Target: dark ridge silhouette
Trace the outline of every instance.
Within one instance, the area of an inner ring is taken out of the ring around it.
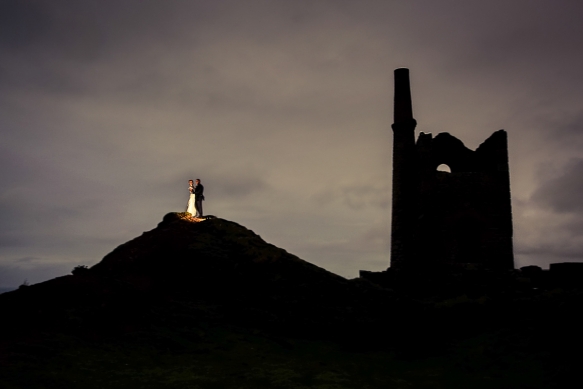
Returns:
[[[362,279],[348,280],[324,270],[264,241],[260,236],[238,224],[217,217],[194,223],[187,213],[169,213],[157,227],[116,248],[92,268],[76,267],[72,274],[0,295],[1,326],[0,339],[0,381],[5,388],[202,387],[251,387],[255,388],[292,387],[385,388],[388,384],[398,387],[488,387],[539,388],[558,387],[576,377],[582,359],[578,351],[583,345],[580,329],[583,321],[578,315],[583,303],[583,289],[574,264],[561,266],[549,272],[532,266],[518,270],[484,271],[463,267],[445,272],[387,272],[374,275],[387,278],[377,283],[391,285],[391,290]]]
[[[377,305],[385,301],[390,292],[363,280],[348,280],[322,269],[264,241],[260,236],[237,224],[220,218],[210,218],[202,222],[192,222],[187,213],[169,213],[157,227],[118,247],[91,268],[79,267],[74,269],[73,274],[26,287],[4,295],[0,301],[12,316],[21,320],[13,322],[16,330],[34,326],[41,320],[43,327],[61,327],[66,317],[59,316],[69,309],[83,309],[92,319],[87,319],[93,330],[126,325],[133,326],[143,321],[147,305],[179,300],[190,301],[222,306],[220,314],[229,314],[238,322],[259,322],[299,331],[306,330],[312,331],[350,321],[371,320],[371,315],[378,315]]]

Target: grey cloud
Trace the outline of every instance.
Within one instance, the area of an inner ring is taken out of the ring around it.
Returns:
[[[49,28],[50,23],[47,14],[47,7],[40,2],[16,0],[5,0],[0,3],[0,45],[6,49],[21,50],[25,48],[43,36]]]
[[[545,267],[554,262],[575,261],[583,261],[583,224],[580,212],[561,212],[556,210],[546,202],[530,200],[516,200],[514,204],[514,211],[515,233],[514,237],[515,259],[517,266],[522,266],[533,264]],[[545,200],[554,200],[550,197]]]
[[[7,0],[0,3],[2,19],[0,23],[2,29],[0,45],[4,50],[3,62],[0,66],[0,82],[6,86],[30,89],[37,88],[48,93],[85,95],[97,92],[113,82],[126,72],[133,70],[138,75],[127,80],[125,84],[151,79],[155,81],[156,75],[149,73],[152,63],[159,63],[162,58],[174,55],[169,51],[174,42],[183,42],[185,35],[179,30],[188,22],[196,24],[202,13],[194,4],[185,12],[176,12],[176,2],[130,1],[119,2],[103,1],[98,3],[87,1],[53,1],[49,4],[41,1],[18,1]],[[107,63],[118,64],[114,71]],[[122,64],[133,65],[123,69]]]
[[[583,145],[583,112],[578,105],[572,106],[569,104],[561,109],[559,108],[556,113],[547,115],[540,119],[545,126],[545,139],[549,145],[556,145],[555,147],[568,151],[579,151]]]
[[[212,180],[217,183],[213,186],[209,187],[209,191],[212,191],[213,196],[240,199],[243,197],[251,195],[255,193],[261,192],[267,189],[267,185],[265,181],[258,177],[251,177],[247,178],[243,177],[228,177],[230,178],[224,177],[216,177]]]
[[[200,17],[204,7],[199,7],[203,2],[181,2],[173,1],[162,4],[156,1],[127,0],[122,3],[115,1],[105,0],[98,3],[87,1],[55,0],[48,4],[42,1],[28,0],[6,0],[1,3],[4,44],[21,50],[32,45],[57,55],[63,55],[81,58],[85,55],[78,56],[79,51],[94,52],[102,48],[115,49],[117,43],[123,40],[138,39],[165,39],[175,36],[187,20],[194,22]],[[183,12],[177,11],[176,6],[182,7]],[[188,4],[192,5],[185,11],[184,7]],[[92,56],[87,59],[96,58]]]
[[[522,248],[518,248],[515,254],[519,256],[522,255],[531,255],[539,257],[546,257],[546,261],[547,263],[553,260],[557,261],[579,261],[583,262],[583,244],[576,245],[564,242],[558,243],[539,245],[534,247]]]
[[[354,210],[360,210],[366,207],[371,207],[384,209],[388,208],[390,201],[390,192],[389,188],[385,182],[379,181],[379,183],[362,183],[356,178],[354,183],[349,185],[331,185],[331,188],[318,192],[311,196],[312,200],[318,205],[323,206],[336,202],[340,202],[344,206],[346,206]]]
[[[69,274],[76,264],[74,262],[70,263],[62,263],[22,262],[15,261],[8,264],[4,262],[0,263],[0,284],[9,287],[16,287],[26,282],[33,284],[44,281],[48,279]]]
[[[546,257],[546,264],[553,261],[578,260],[583,260],[583,222],[579,214],[569,214],[538,210],[533,204],[529,204],[530,209],[521,233],[515,243],[515,253],[518,257],[522,256],[531,257],[542,259]]]
[[[24,258],[19,258],[14,260],[15,263],[28,263],[35,262],[39,261],[39,258],[33,257],[22,257]]]
[[[355,229],[353,234],[322,242],[317,242],[304,241],[297,245],[297,251],[304,259],[315,261],[328,269],[347,278],[353,278],[358,276],[357,270],[369,270],[378,271],[385,270],[389,265],[389,260],[386,254],[390,247],[390,229],[387,223],[376,223],[371,220],[370,225],[363,229]]]
[[[0,231],[0,246],[5,247],[23,247],[29,245],[29,241],[24,238],[21,233],[15,233],[12,231]]]
[[[583,213],[583,159],[572,159],[565,167],[562,171],[541,185],[532,196],[533,201],[542,205],[550,207],[552,210],[563,213]]]
[[[499,127],[509,130],[513,197],[532,211],[515,216],[519,255],[527,261],[536,257],[537,240],[556,250],[571,243],[578,228],[562,217],[581,210],[573,194],[552,194],[553,184],[569,191],[579,167],[541,181],[540,162],[559,166],[571,157],[580,159],[581,53],[581,6],[571,1],[560,5],[537,1],[493,2],[281,1],[25,1],[0,1],[0,86],[0,130],[3,142],[0,146],[0,215],[1,263],[23,257],[50,258],[50,263],[96,261],[115,246],[155,226],[166,212],[182,210],[186,201],[185,179],[201,177],[208,193],[205,210],[250,227],[276,245],[343,274],[355,276],[358,269],[388,263],[387,226],[370,232],[371,225],[389,226],[390,211],[392,69],[403,65],[411,68],[415,114],[421,131],[449,131],[473,149]]]

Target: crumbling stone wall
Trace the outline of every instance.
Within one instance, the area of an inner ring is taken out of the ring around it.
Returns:
[[[480,264],[487,268],[504,269],[514,269],[512,241],[512,225],[507,142],[507,133],[502,130],[495,132],[474,151],[464,146],[463,142],[447,133],[442,133],[434,136],[420,132],[417,142],[413,141],[416,122],[412,115],[408,69],[396,69],[395,74],[395,100],[393,164],[393,196],[391,258],[391,268],[424,268],[465,263]],[[440,164],[446,164],[452,172],[436,171]]]

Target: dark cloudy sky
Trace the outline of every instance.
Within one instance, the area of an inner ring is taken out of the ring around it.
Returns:
[[[410,67],[415,116],[420,132],[451,132],[473,150],[493,132],[504,127],[509,133],[516,266],[583,260],[583,3],[578,0],[438,0],[198,1],[140,0],[58,1],[0,0],[0,22],[0,286],[18,286],[25,279],[32,283],[68,273],[75,265],[93,265],[116,246],[155,227],[165,213],[183,210],[187,199],[187,178],[201,178],[206,188],[205,212],[246,225],[274,245],[348,278],[356,277],[359,269],[382,270],[389,265],[393,69]]]

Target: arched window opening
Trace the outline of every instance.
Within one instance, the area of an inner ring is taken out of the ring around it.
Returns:
[[[451,173],[451,170],[449,166],[445,164],[441,164],[437,167],[437,171],[438,171],[444,172]]]

